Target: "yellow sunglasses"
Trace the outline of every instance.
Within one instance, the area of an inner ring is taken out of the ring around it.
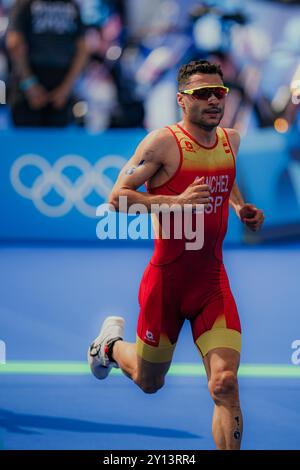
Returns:
[[[180,93],[185,94],[191,95],[195,98],[201,100],[207,100],[213,95],[220,99],[224,98],[229,92],[229,88],[224,86],[219,85],[215,85],[207,86],[208,85],[199,87],[193,89],[180,91]]]

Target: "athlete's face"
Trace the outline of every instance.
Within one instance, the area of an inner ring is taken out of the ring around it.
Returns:
[[[192,95],[178,93],[177,98],[179,106],[183,109],[183,113],[190,122],[208,131],[213,129],[218,126],[224,114],[225,102],[226,97],[222,98],[218,98],[213,94],[207,99],[198,99]],[[189,90],[199,87],[218,85],[223,86],[223,82],[221,78],[218,74],[205,74],[197,73],[189,78],[188,82],[185,85],[184,89]]]

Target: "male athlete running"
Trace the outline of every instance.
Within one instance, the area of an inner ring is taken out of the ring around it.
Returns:
[[[120,196],[128,196],[128,206],[135,203],[144,204],[150,212],[152,204],[177,204],[181,206],[203,204],[205,208],[204,219],[204,246],[198,250],[187,250],[186,239],[163,239],[161,230],[156,240],[154,253],[144,273],[139,291],[140,313],[138,323],[136,345],[123,341],[124,320],[120,317],[107,317],[98,336],[90,347],[88,357],[92,372],[98,379],[104,379],[113,367],[118,367],[146,393],[154,393],[164,385],[164,378],[170,366],[179,333],[185,319],[190,321],[195,344],[202,356],[208,379],[208,387],[215,404],[212,428],[214,440],[218,449],[240,449],[243,423],[239,400],[237,373],[240,361],[241,339],[241,328],[236,306],[222,260],[222,244],[227,228],[229,203],[243,223],[255,232],[260,228],[264,220],[263,212],[251,204],[245,204],[236,183],[235,161],[238,151],[240,139],[237,130],[218,127],[224,113],[227,90],[223,83],[223,75],[219,66],[205,61],[194,61],[181,67],[178,76],[178,103],[182,110],[183,119],[180,123],[151,132],[138,146],[134,155],[121,171],[110,197],[110,202],[118,210]],[[146,182],[147,193],[137,192],[138,188]]]

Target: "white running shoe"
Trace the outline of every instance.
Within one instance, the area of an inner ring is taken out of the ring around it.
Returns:
[[[110,372],[112,368],[120,368],[116,362],[110,360],[108,356],[109,346],[118,339],[123,339],[124,331],[124,318],[114,316],[110,316],[105,319],[98,336],[89,347],[88,352],[88,362],[93,375],[97,378],[101,380],[106,378]]]

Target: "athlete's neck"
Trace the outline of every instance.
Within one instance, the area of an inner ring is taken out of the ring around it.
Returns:
[[[203,145],[208,147],[212,146],[216,143],[217,135],[216,133],[217,127],[209,131],[206,130],[194,124],[187,120],[183,119],[179,124],[182,128],[188,132],[196,141]]]

